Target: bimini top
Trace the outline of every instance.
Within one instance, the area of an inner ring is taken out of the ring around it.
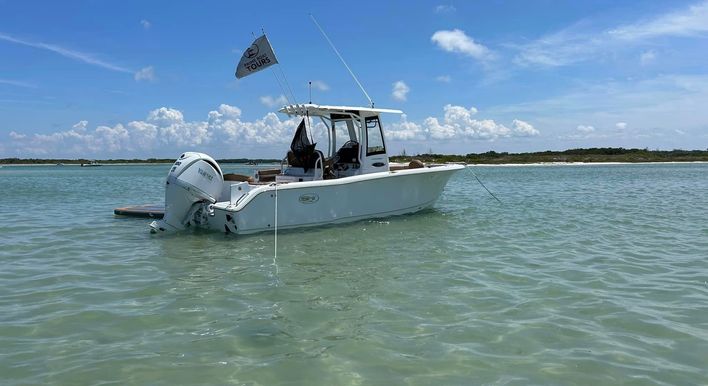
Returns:
[[[349,113],[360,112],[383,113],[403,114],[402,110],[372,108],[364,107],[340,106],[321,105],[313,104],[294,104],[290,105],[287,105],[281,108],[279,112],[291,115],[303,116],[307,114],[315,116],[326,116],[332,113]]]

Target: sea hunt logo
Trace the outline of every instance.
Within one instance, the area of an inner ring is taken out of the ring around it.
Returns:
[[[255,57],[259,53],[259,49],[258,45],[254,43],[245,51],[244,56],[245,57],[249,59],[251,59]]]
[[[200,168],[198,168],[198,173],[209,180],[210,181],[214,180],[213,179],[213,175],[207,172]]]
[[[319,200],[319,196],[317,194],[313,193],[307,193],[309,194],[304,194],[299,196],[299,202],[305,204],[312,204],[318,201]]]

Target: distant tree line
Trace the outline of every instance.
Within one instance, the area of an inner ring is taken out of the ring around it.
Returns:
[[[404,155],[394,156],[390,159],[395,162],[405,162],[416,159],[426,162],[457,162],[487,164],[563,162],[677,162],[708,161],[708,149],[704,150],[661,150],[613,148],[579,148],[560,151],[548,151],[525,153],[514,153],[490,151],[482,153],[471,153],[464,155],[453,155],[425,153],[412,156]]]

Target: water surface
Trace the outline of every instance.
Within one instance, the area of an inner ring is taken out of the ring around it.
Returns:
[[[708,164],[655,165],[479,167],[473,170],[504,203],[500,205],[482,189],[468,170],[454,176],[434,209],[419,214],[280,233],[276,259],[272,233],[243,236],[198,232],[165,237],[148,234],[147,220],[112,216],[114,206],[162,202],[164,179],[170,165],[82,167],[11,167],[0,168],[0,293],[0,368],[3,385],[152,384],[340,385],[355,384],[465,385],[470,384],[708,384]],[[226,165],[224,171],[250,173],[245,167]]]

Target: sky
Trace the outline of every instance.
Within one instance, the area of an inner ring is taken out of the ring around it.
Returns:
[[[523,152],[590,147],[614,147],[664,149],[708,149],[708,1],[550,1],[359,1],[355,2],[320,1],[246,2],[224,1],[180,2],[166,1],[0,1],[0,158],[175,158],[185,151],[200,151],[218,158],[279,158],[285,154],[298,121],[276,112],[282,104],[309,102],[308,82],[312,82],[312,103],[365,106],[368,102],[308,15],[313,14],[379,108],[403,109],[404,115],[388,114],[381,117],[390,154],[509,152]],[[237,81],[233,74],[238,61],[260,31],[266,31],[280,64]]]

